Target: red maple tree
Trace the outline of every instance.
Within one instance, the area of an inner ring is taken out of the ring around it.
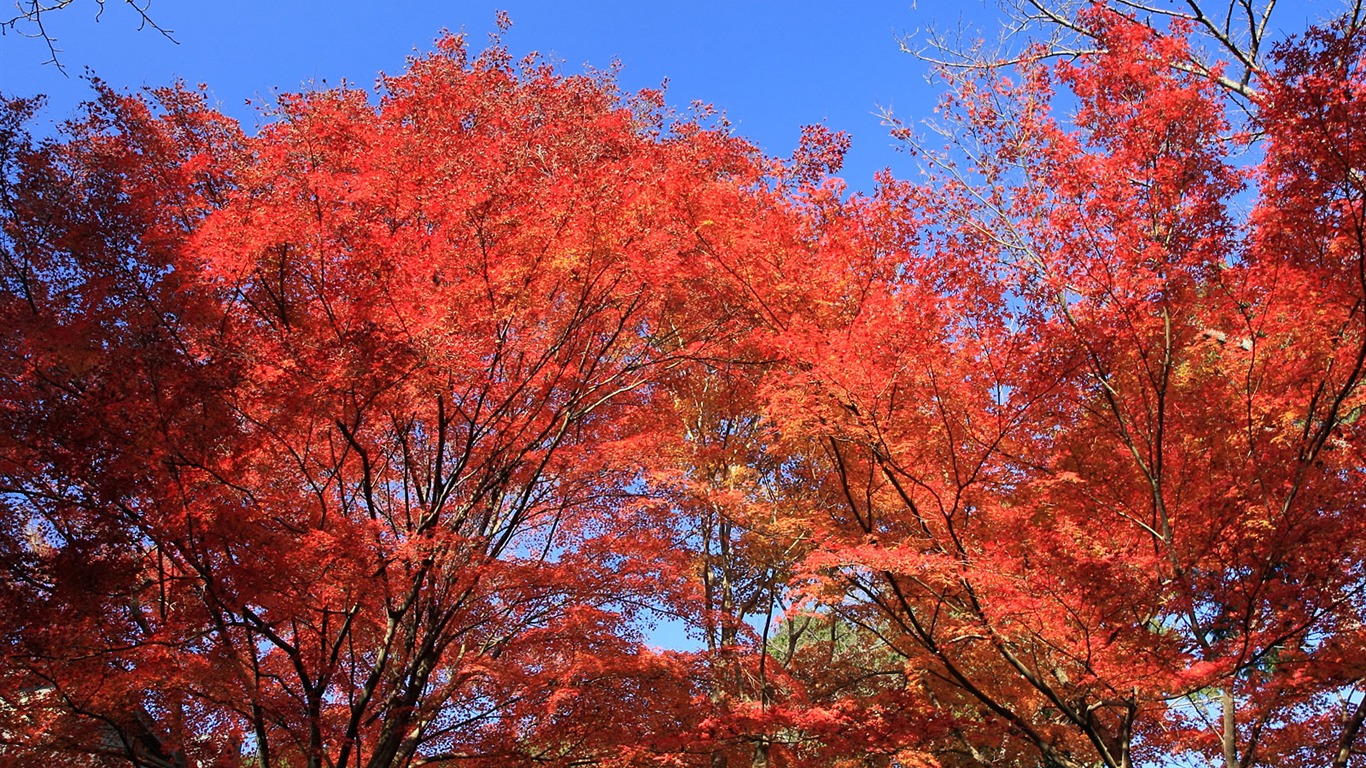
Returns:
[[[793,448],[824,459],[827,470],[805,511],[819,546],[804,562],[810,598],[878,655],[863,666],[884,676],[881,696],[908,695],[930,710],[861,699],[906,759],[936,759],[943,765],[1125,766],[1202,753],[1226,766],[1349,764],[1360,732],[1361,470],[1357,430],[1366,347],[1361,110],[1363,35],[1356,25],[1317,29],[1281,48],[1254,104],[1260,163],[1233,157],[1225,97],[1214,80],[1170,65],[1189,60],[1184,41],[1105,9],[1082,15],[1104,52],[1057,68],[1034,62],[1009,75],[959,76],[945,114],[958,121],[957,153],[929,158],[940,168],[926,185],[886,180],[878,196],[818,212],[823,238],[808,261],[788,263],[790,317],[772,333],[773,349],[789,363],[773,386],[770,414]],[[1060,122],[1054,104],[1065,97],[1076,106],[1072,122]],[[1256,204],[1245,210],[1249,183],[1257,186]]]
[[[723,230],[757,171],[747,144],[664,115],[656,97],[622,98],[605,79],[560,76],[535,61],[515,63],[497,46],[472,59],[455,37],[401,75],[385,80],[381,99],[346,89],[283,98],[273,122],[253,138],[182,89],[156,92],[154,103],[105,90],[63,141],[28,147],[12,118],[5,145],[3,462],[5,669],[6,760],[22,762],[57,749],[146,764],[387,765],[479,758],[501,763],[566,761],[631,743],[672,696],[689,696],[687,667],[645,651],[630,617],[662,596],[683,592],[687,564],[661,506],[638,494],[641,410],[670,371],[705,354],[727,326],[726,298],[702,268],[700,230]]]

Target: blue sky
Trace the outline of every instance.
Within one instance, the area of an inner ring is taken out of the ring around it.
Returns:
[[[504,40],[516,56],[538,50],[570,72],[621,62],[620,83],[631,91],[669,81],[668,101],[679,108],[701,100],[723,110],[738,132],[772,155],[788,156],[798,140],[801,125],[821,122],[851,134],[855,141],[843,174],[854,189],[869,189],[874,171],[887,166],[911,176],[910,160],[898,153],[876,113],[887,106],[906,119],[928,115],[936,93],[924,64],[900,50],[897,37],[967,25],[995,38],[1001,18],[991,0],[865,0],[841,3],[806,0],[744,0],[695,2],[498,0],[409,1],[392,3],[303,0],[153,0],[148,13],[160,26],[173,31],[174,44],[152,29],[139,30],[139,18],[119,0],[109,0],[100,21],[95,0],[77,0],[70,8],[47,17],[67,76],[50,64],[44,44],[9,30],[0,40],[0,92],[12,95],[48,94],[50,119],[67,116],[90,91],[82,75],[87,70],[120,89],[162,85],[177,79],[206,84],[221,109],[251,126],[258,121],[246,100],[269,101],[274,93],[345,81],[370,88],[378,71],[401,72],[406,56],[428,50],[441,29],[467,32],[475,49],[484,46],[498,10],[507,10],[515,24]]]

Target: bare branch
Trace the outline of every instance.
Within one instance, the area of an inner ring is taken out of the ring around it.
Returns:
[[[41,40],[47,49],[49,57],[44,63],[53,65],[65,75],[66,70],[59,57],[63,50],[57,47],[58,39],[48,27],[47,20],[54,13],[65,10],[76,4],[77,0],[14,0],[14,12],[11,17],[0,19],[0,34],[14,33],[20,36]],[[139,19],[138,31],[151,28],[173,43],[178,44],[173,35],[173,30],[161,27],[150,15],[151,0],[122,0],[123,4],[132,9]],[[93,0],[96,6],[95,21],[100,21],[104,13],[108,0]]]

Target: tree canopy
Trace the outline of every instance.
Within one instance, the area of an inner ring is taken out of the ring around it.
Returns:
[[[387,768],[391,766],[1019,766],[1361,766],[1366,705],[1366,437],[1366,31],[1354,12],[1239,59],[1236,73],[1195,50],[1201,19],[1140,17],[1126,4],[1060,16],[1088,48],[1035,47],[1012,63],[977,61],[944,70],[943,150],[895,127],[928,172],[913,181],[885,173],[872,194],[848,194],[836,176],[848,137],[812,126],[792,159],[770,159],[703,113],[675,114],[659,91],[623,94],[608,75],[580,76],[448,36],[371,94],[350,87],[285,96],[254,136],[184,86],[128,95],[104,84],[57,138],[34,140],[26,130],[38,104],[9,99],[0,119],[0,575],[0,765]],[[644,631],[664,615],[685,622],[699,646],[689,653],[649,647]]]

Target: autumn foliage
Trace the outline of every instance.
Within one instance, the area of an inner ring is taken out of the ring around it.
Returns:
[[[372,94],[349,88],[284,97],[254,136],[182,87],[132,97],[104,85],[57,139],[31,139],[32,102],[7,101],[0,142],[0,765],[262,766],[573,765],[782,766],[1359,766],[1366,709],[1366,446],[1366,36],[1357,24],[1324,25],[1283,43],[1240,103],[1188,62],[1188,26],[1158,30],[1097,6],[1079,16],[1101,51],[1059,64],[1041,52],[1018,66],[950,74],[942,115],[954,139],[948,152],[914,145],[930,173],[914,183],[883,175],[874,194],[850,196],[835,178],[848,139],[816,126],[790,161],[769,160],[704,114],[673,115],[658,92],[623,95],[606,76],[566,76],[537,60],[512,61],[498,44],[477,55],[452,36]],[[652,649],[644,633],[664,616],[686,623],[698,647],[689,652]]]

